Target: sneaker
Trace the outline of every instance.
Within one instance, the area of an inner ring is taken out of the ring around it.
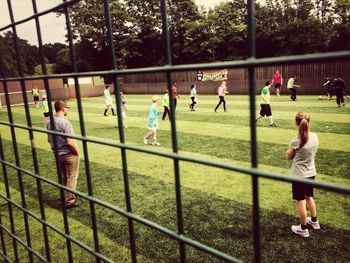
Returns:
[[[278,126],[274,123],[270,124],[271,127],[275,127]]]
[[[76,207],[80,205],[81,203],[82,205],[82,202],[80,198],[76,197],[75,201],[72,203],[66,204],[66,208],[68,209]]]
[[[345,107],[345,103],[343,103],[342,106]]]
[[[145,137],[143,137],[143,142],[144,144],[148,144],[148,139]]]
[[[307,218],[306,220],[308,225],[312,226],[313,229],[318,229],[316,230],[320,229],[320,225],[318,221],[314,222],[311,220],[311,217],[307,217]]]
[[[301,225],[292,225],[291,228],[292,231],[296,234],[306,238],[307,237],[309,237],[309,233],[308,229],[303,230],[301,227]]]
[[[217,110],[214,110],[215,113],[217,113]]]
[[[341,105],[336,105],[339,107],[341,107]]]
[[[161,146],[159,145],[161,144],[156,141],[151,143],[153,144],[151,145],[156,146]]]

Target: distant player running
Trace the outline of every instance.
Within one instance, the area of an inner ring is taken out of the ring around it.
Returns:
[[[114,111],[113,105],[112,98],[110,94],[109,87],[109,85],[107,85],[104,91],[104,95],[105,99],[106,108],[104,112],[104,116],[107,116],[107,112],[109,108],[111,109],[113,116],[117,116],[116,115]]]
[[[333,85],[335,90],[336,96],[337,97],[336,100],[338,107],[342,107],[341,106],[345,107],[344,95],[344,91],[346,87],[345,81],[341,78],[341,75],[337,75],[336,79],[333,81]]]
[[[271,85],[269,81],[266,81],[265,86],[262,90],[261,93],[261,101],[260,106],[261,104],[260,116],[256,118],[256,122],[257,121],[265,116],[267,116],[270,122],[270,126],[272,127],[276,127],[276,125],[273,121],[272,113],[270,105],[270,93],[269,88],[270,88],[272,84]]]
[[[280,96],[280,91],[282,87],[283,83],[283,79],[281,74],[280,73],[278,69],[275,74],[274,73],[271,85],[274,84],[275,84],[275,89],[277,97],[278,96]]]

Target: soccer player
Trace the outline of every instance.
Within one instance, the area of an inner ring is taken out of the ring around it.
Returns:
[[[76,190],[77,182],[79,171],[79,150],[76,144],[74,139],[66,137],[60,136],[56,136],[57,144],[57,151],[59,158],[59,162],[61,175],[64,185],[72,190]],[[63,118],[68,115],[69,107],[65,101],[59,100],[55,102],[54,106],[56,113],[54,117],[54,124],[56,131],[66,134],[70,135],[74,135],[74,131],[72,125],[69,120]],[[74,193],[70,192],[65,192],[65,204],[67,208],[72,208],[80,205],[81,201]],[[48,140],[51,145],[52,152],[55,151],[54,144],[54,139],[52,134],[48,134]],[[47,130],[52,130],[52,124],[49,122],[47,126]]]
[[[273,76],[272,82],[271,85],[274,83],[275,83],[275,87],[276,95],[279,96],[280,96],[280,90],[282,86],[283,82],[283,80],[282,76],[279,71],[280,70],[276,70],[276,72]]]
[[[42,106],[43,112],[45,123],[46,124],[48,124],[49,120],[49,116],[50,116],[48,104],[47,97],[48,96],[44,95],[42,97]]]
[[[127,104],[126,106],[127,100],[125,94],[121,91],[119,92],[121,103],[121,109],[122,117],[123,127],[126,128],[127,128],[126,121],[126,116]]]
[[[266,81],[265,85],[261,92],[261,101],[260,106],[261,104],[260,116],[256,118],[256,122],[257,121],[265,116],[267,116],[269,120],[271,128],[272,127],[276,127],[276,125],[273,121],[272,113],[270,105],[270,93],[269,88],[270,88],[272,84],[271,85],[269,81]]]
[[[296,95],[297,93],[296,88],[300,88],[300,86],[299,85],[295,85],[294,82],[296,78],[296,77],[294,74],[288,81],[287,85],[287,89],[290,90],[291,94],[291,97],[290,97],[292,101],[296,101]]]
[[[109,87],[109,85],[106,85],[106,87],[104,91],[104,95],[105,99],[106,108],[104,112],[104,116],[107,116],[107,112],[109,108],[111,109],[112,113],[113,116],[117,116],[116,115],[114,111],[113,105],[112,98],[110,94]]]
[[[323,85],[326,89],[326,93],[329,101],[330,99],[331,101],[333,93],[332,89],[333,87],[333,83],[332,79],[328,76],[327,76],[324,84]]]
[[[336,96],[336,100],[338,107],[341,107],[341,104],[344,108],[345,107],[345,103],[343,94],[346,87],[345,82],[341,77],[341,75],[337,75],[336,79],[333,81],[333,85],[335,90]]]
[[[315,157],[319,143],[317,135],[314,133],[310,132],[310,118],[308,114],[304,112],[298,112],[295,118],[295,123],[298,130],[298,135],[290,140],[290,144],[285,156],[286,160],[292,160],[292,177],[301,178],[310,180],[314,180],[316,175],[315,162]],[[320,229],[320,225],[317,219],[316,212],[316,205],[313,196],[313,186],[301,184],[302,183],[292,183],[293,199],[297,201],[297,207],[299,216],[300,224],[291,226],[291,230],[295,233],[303,237],[309,237],[309,232],[307,228],[307,224],[311,226],[314,229]],[[307,211],[306,206],[307,206],[312,217],[307,217]]]
[[[223,103],[224,112],[227,112],[226,107],[226,103],[225,98],[226,94],[228,94],[226,85],[226,81],[223,81],[221,85],[219,86],[218,90],[219,102],[215,108],[214,111],[217,112],[218,107]]]
[[[164,111],[162,116],[162,120],[165,120],[166,116],[168,115],[170,121],[170,117],[169,102],[169,97],[168,90],[165,90],[163,95],[162,98],[161,102],[163,107],[164,107]]]
[[[190,95],[192,103],[189,106],[191,111],[195,111],[194,108],[195,104],[197,104],[197,94],[196,85],[192,84],[191,87]]]
[[[34,88],[32,90],[33,99],[35,104],[36,108],[39,108],[39,90],[35,85]]]
[[[174,111],[176,110],[177,102],[177,98],[181,98],[180,97],[177,92],[177,86],[176,82],[173,82],[172,90],[173,92],[174,110]]]
[[[158,146],[161,144],[157,142],[156,137],[157,129],[159,124],[158,119],[158,111],[157,107],[159,99],[159,97],[157,96],[153,96],[152,99],[152,104],[149,112],[148,121],[148,126],[147,126],[149,131],[143,138],[143,140],[144,144],[148,144],[148,139],[152,138],[152,145],[157,146]]]

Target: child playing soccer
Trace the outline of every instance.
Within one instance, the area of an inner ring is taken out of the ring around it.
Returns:
[[[125,124],[126,120],[126,109],[127,111],[126,102],[127,100],[125,95],[120,90],[119,95],[120,93],[121,109],[122,117],[123,127],[126,128],[127,128],[127,125]]]
[[[194,107],[197,102],[196,103],[197,99],[197,94],[196,85],[192,84],[191,87],[190,95],[192,103],[189,106],[191,111],[195,111]]]
[[[112,98],[110,94],[109,87],[109,85],[107,85],[104,91],[104,95],[105,99],[106,108],[104,112],[104,116],[107,116],[107,112],[109,108],[111,109],[113,116],[117,116],[116,115],[114,111],[113,105]]]
[[[49,120],[49,115],[50,117],[48,104],[47,97],[48,96],[44,95],[42,97],[42,106],[43,112],[45,123],[46,124],[48,124]]]
[[[270,104],[270,93],[269,89],[271,86],[270,82],[268,81],[266,81],[265,86],[262,90],[261,93],[261,101],[260,106],[261,104],[260,116],[256,118],[256,122],[257,121],[265,116],[266,116],[269,118],[270,124],[271,127],[275,127],[276,125],[273,121],[273,119]]]
[[[169,97],[168,90],[165,90],[164,94],[161,101],[163,108],[164,106],[164,111],[162,116],[162,120],[165,120],[166,116],[168,115],[170,121],[169,101]]]
[[[158,126],[158,111],[157,106],[159,99],[159,97],[157,96],[153,96],[152,99],[152,105],[149,112],[148,121],[148,128],[149,132],[143,137],[143,140],[144,144],[148,144],[148,139],[152,138],[152,145],[157,146],[158,146],[161,144],[157,142],[156,138],[156,134]]]

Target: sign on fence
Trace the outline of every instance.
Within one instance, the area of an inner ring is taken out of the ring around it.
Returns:
[[[197,80],[200,81],[222,81],[227,80],[228,76],[228,70],[226,69],[222,69],[224,70],[206,71],[197,71]]]

